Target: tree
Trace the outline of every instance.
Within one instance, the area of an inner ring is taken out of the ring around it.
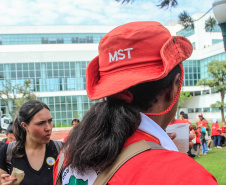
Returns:
[[[36,95],[32,92],[31,87],[31,81],[29,80],[25,80],[23,85],[19,84],[13,85],[10,80],[6,80],[5,83],[2,83],[3,90],[0,91],[0,97],[5,103],[8,110],[9,114],[13,120],[15,119],[18,112],[22,104],[30,100],[32,100],[37,99]]]
[[[179,24],[181,24],[184,28],[185,29],[190,28],[194,29],[194,20],[190,17],[192,16],[188,16],[190,15],[185,11],[183,11],[183,12],[179,14],[178,19],[179,17],[179,22],[178,20]]]
[[[206,23],[205,24],[205,29],[208,31],[213,32],[214,26],[218,24],[217,23],[216,19],[210,16]]]
[[[180,93],[180,97],[178,105],[178,109],[179,109],[185,106],[184,105],[184,104],[191,99],[192,95],[191,96],[190,92],[186,92],[182,91]]]
[[[179,14],[179,24],[181,24],[186,30],[189,27],[193,29],[194,29],[194,21],[198,21],[199,20],[203,17],[209,12],[212,10],[212,6],[205,14],[198,19],[197,20],[193,20],[189,14],[185,11]],[[171,9],[172,8],[176,8],[178,4],[178,1],[176,0],[160,0],[161,3],[158,5],[157,6],[161,8]],[[212,32],[215,25],[217,25],[217,21],[214,18],[210,17],[207,22],[206,21],[205,27],[207,30]],[[133,3],[135,1],[133,0],[114,0],[123,4],[128,4],[129,2]]]
[[[209,77],[209,79],[205,78],[199,80],[199,82],[195,85],[201,85],[208,86],[212,88],[217,89],[220,93],[221,101],[217,101],[216,103],[211,105],[212,108],[219,108],[221,112],[222,120],[224,122],[225,122],[224,111],[224,107],[225,109],[226,105],[224,102],[225,95],[226,89],[226,61],[222,61],[214,60],[213,61],[207,64],[207,70]]]

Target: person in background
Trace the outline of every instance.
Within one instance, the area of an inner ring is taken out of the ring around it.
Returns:
[[[219,145],[221,145],[221,129],[219,127],[218,120],[216,117],[214,120],[213,118],[213,123],[211,127],[211,136],[215,137],[214,138],[214,142],[215,148],[221,148],[219,149],[223,148]]]
[[[80,120],[78,119],[73,119],[71,123],[71,124],[73,128],[77,127],[80,122]],[[66,135],[63,139],[62,141],[65,142],[66,142],[66,141],[68,137],[68,135]],[[70,133],[69,132],[69,134],[70,134]]]
[[[80,122],[80,120],[78,119],[73,119],[71,124],[73,128],[77,126],[78,126],[78,125]]]
[[[200,140],[201,138],[202,153],[203,155],[207,155],[208,151],[207,141],[206,137],[207,138],[206,134],[208,134],[207,130],[209,127],[208,128],[208,123],[206,119],[205,120],[202,113],[200,113],[199,115],[198,113],[199,121],[196,122],[197,128],[197,130],[201,133]],[[206,132],[204,133],[201,132],[201,127],[204,127],[206,130]]]
[[[197,153],[197,157],[200,157],[200,146],[201,140],[200,139],[201,133],[200,132],[194,124],[193,126],[193,130],[195,131],[196,139],[196,143],[193,148],[194,148],[194,151],[196,148]]]
[[[104,101],[95,103],[88,112],[84,115],[83,119],[79,125],[73,129],[64,146],[65,158],[62,174],[62,185],[82,183],[93,184],[98,175],[108,167],[112,165],[120,154],[122,150],[140,141],[151,141],[158,145],[160,145],[166,149],[147,150],[133,157],[123,164],[106,183],[110,185],[129,185],[133,184],[140,185],[148,184],[163,185],[169,185],[176,184],[185,185],[190,184],[194,185],[207,184],[215,185],[217,182],[215,178],[199,164],[194,160],[180,152],[165,131],[167,126],[174,116],[176,112],[183,79],[183,67],[180,63],[186,59],[192,54],[192,45],[185,37],[179,36],[171,36],[170,32],[160,23],[151,21],[139,21],[125,24],[115,28],[104,36],[99,43],[99,55],[92,60],[89,64],[86,72],[87,88],[87,94],[91,100],[96,100],[101,99]],[[54,167],[54,185],[56,184],[57,173],[58,169],[57,160]]]
[[[15,141],[15,136],[13,132],[13,122],[10,122],[8,128],[6,130],[6,134],[7,138],[4,138],[2,141],[7,144],[11,142]]]
[[[8,161],[8,155],[7,150],[9,146],[12,146],[11,143],[4,145],[0,150],[0,172],[1,180],[0,185],[7,185],[16,182],[16,178],[12,179],[10,175],[14,166],[17,168],[24,171],[25,176],[20,185],[48,185],[52,184],[53,176],[52,177],[53,170],[53,166],[57,157],[59,153],[59,148],[54,141],[50,140],[51,135],[53,126],[51,113],[47,105],[40,101],[36,100],[32,100],[23,104],[20,109],[17,117],[13,123],[13,131],[16,139],[15,144],[11,150],[11,159],[12,160]]]
[[[224,122],[223,121],[221,128],[220,126],[221,132],[221,136],[224,138],[222,139],[223,141],[224,144],[226,141],[226,123]]]

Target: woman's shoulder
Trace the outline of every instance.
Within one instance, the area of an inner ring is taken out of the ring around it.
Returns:
[[[142,180],[149,183],[149,178],[151,183],[158,184],[169,184],[169,181],[171,181],[175,184],[180,184],[183,180],[187,183],[182,184],[190,184],[195,182],[193,176],[196,176],[198,171],[200,175],[201,180],[199,179],[195,179],[199,182],[208,182],[208,180],[211,182],[216,182],[216,178],[206,170],[199,164],[193,159],[182,153],[174,151],[162,150],[151,150],[142,153],[134,157],[125,163],[118,171],[116,175],[121,178],[126,178],[126,174],[130,174],[133,176],[139,173],[141,177],[137,177]],[[152,176],[153,180],[150,179]],[[216,184],[218,183],[211,183]],[[133,167],[136,166],[136,168]],[[212,184],[208,183],[206,184]],[[130,177],[133,178],[135,177]]]

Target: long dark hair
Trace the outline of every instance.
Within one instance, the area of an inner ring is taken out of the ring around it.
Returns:
[[[97,171],[101,171],[113,163],[113,162],[121,151],[125,142],[136,130],[140,126],[141,118],[140,111],[145,111],[155,103],[158,102],[157,95],[170,88],[175,77],[180,71],[180,67],[176,66],[168,75],[168,76],[158,81],[142,83],[129,89],[129,90],[133,95],[133,99],[132,103],[128,103],[123,100],[112,97],[109,97],[107,101],[94,104],[92,108],[87,113],[79,125],[73,129],[64,146],[66,153],[66,165],[76,169],[81,174],[90,169]]]
[[[21,124],[21,122],[25,122],[28,126],[30,123],[30,122],[35,115],[44,108],[50,110],[48,106],[44,103],[40,101],[36,100],[32,100],[23,104],[20,109],[17,117],[14,122],[13,129],[14,134],[16,139],[16,144],[13,150],[13,157],[17,157],[16,158],[25,156],[24,155],[24,151],[26,139],[26,135],[27,135],[26,131]]]

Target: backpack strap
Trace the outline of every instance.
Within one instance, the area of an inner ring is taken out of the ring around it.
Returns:
[[[14,142],[12,142],[8,143],[7,151],[6,152],[6,157],[7,155],[6,159],[6,163],[11,164],[12,155],[12,151],[15,146],[16,142],[15,140]]]
[[[141,141],[134,143],[130,145],[124,149],[122,151],[118,156],[112,165],[108,167],[98,175],[93,185],[106,185],[112,177],[122,165],[128,161],[128,160],[137,155],[148,150],[157,149],[164,149],[163,147],[156,143],[149,141],[141,140]]]
[[[113,164],[100,173],[98,175],[93,185],[106,185],[112,177],[122,165],[128,161],[128,160],[137,155],[148,150],[158,149],[162,149],[166,150],[162,146],[154,142],[142,140],[141,141],[134,143],[123,149],[116,159]],[[62,183],[61,174],[62,174],[64,158],[65,158],[65,154],[64,151],[62,151],[59,157],[57,177],[55,185],[61,185]]]
[[[63,144],[61,141],[52,140],[54,143],[58,152],[58,154],[59,154]]]
[[[62,150],[59,156],[58,166],[57,177],[55,185],[61,185],[62,183],[61,175],[63,170],[63,165],[65,157],[65,152],[66,151]]]

